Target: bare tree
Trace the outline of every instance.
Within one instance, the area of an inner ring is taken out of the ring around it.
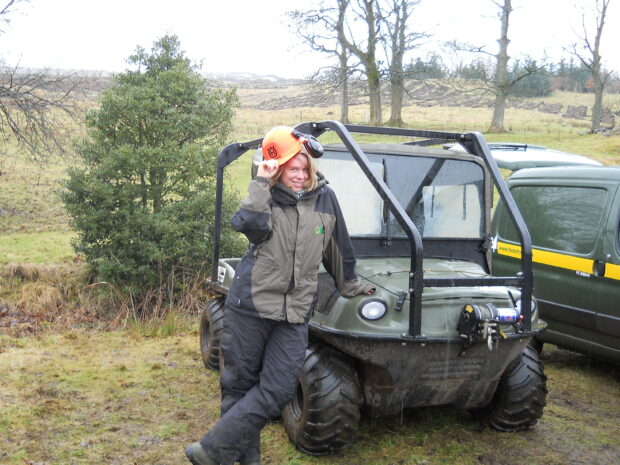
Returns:
[[[571,46],[572,52],[591,73],[594,84],[594,102],[592,108],[592,115],[590,133],[593,133],[600,129],[602,110],[603,93],[612,73],[605,71],[602,67],[602,59],[600,53],[600,45],[608,7],[611,0],[595,0],[595,12],[596,10],[595,25],[594,42],[592,42],[592,35],[588,34],[588,30],[586,26],[586,17],[585,12],[582,16],[582,30],[583,36],[580,37],[581,43],[580,47],[576,43]]]
[[[495,101],[493,109],[493,114],[489,132],[504,132],[504,116],[505,112],[507,95],[510,84],[508,78],[508,71],[507,67],[509,58],[508,53],[508,47],[509,41],[508,37],[509,17],[512,11],[511,0],[504,0],[503,5],[495,3],[502,11],[500,16],[501,22],[501,31],[499,41],[499,50],[497,56],[497,64],[495,78]]]
[[[9,14],[14,12],[18,3],[26,3],[30,0],[10,0],[4,2],[4,7],[0,2],[0,33],[4,33],[4,26],[10,24],[10,19]]]
[[[380,38],[380,13],[377,0],[355,0],[355,4],[356,8],[353,8],[353,12],[358,21],[360,21],[366,26],[366,36],[364,40],[360,41],[355,40],[350,30],[342,36],[342,42],[350,52],[358,58],[363,68],[366,76],[369,96],[370,118],[370,124],[378,126],[382,124],[381,90],[381,73],[379,63],[377,57],[377,48]]]
[[[322,7],[317,9],[305,11],[296,10],[286,13],[293,21],[292,26],[304,41],[314,50],[329,55],[336,56],[338,60],[336,86],[340,91],[340,122],[349,123],[348,111],[349,89],[349,53],[343,41],[345,28],[346,13],[349,6],[349,0],[335,0],[336,7]],[[318,71],[313,78],[317,78],[321,71]]]
[[[385,70],[390,78],[391,100],[392,113],[389,124],[402,125],[402,105],[405,88],[403,64],[405,53],[413,48],[417,40],[428,36],[423,33],[413,33],[408,30],[408,23],[412,11],[422,0],[333,0],[332,5],[306,11],[293,11],[288,14],[298,35],[314,50],[338,57],[338,85],[341,91],[341,120],[348,123],[348,110],[349,80],[352,72],[361,66],[365,75],[369,98],[370,116],[370,125],[382,125],[381,79]],[[314,80],[329,78],[327,82],[333,82],[333,73],[320,71],[314,76]],[[389,69],[382,68],[380,56],[382,45]],[[360,61],[352,66],[350,61],[352,55]],[[360,33],[364,28],[366,33]]]
[[[348,64],[349,52],[345,45],[344,41],[345,33],[344,34],[346,12],[349,5],[349,0],[337,0],[338,8],[338,19],[336,23],[336,28],[338,40],[338,51],[337,51],[339,63],[339,81],[341,85],[341,98],[340,102],[341,110],[341,121],[344,123],[349,123],[348,110],[349,88],[348,84],[349,80],[349,68]]]
[[[454,41],[449,44],[454,50],[486,55],[493,58],[495,63],[495,69],[491,78],[484,77],[480,80],[481,86],[478,90],[484,93],[492,93],[495,97],[492,119],[488,132],[493,132],[497,133],[506,132],[504,125],[504,119],[507,99],[510,89],[518,82],[528,76],[544,72],[544,63],[539,65],[536,61],[529,58],[525,58],[523,65],[517,68],[511,73],[508,69],[508,64],[511,58],[508,53],[509,40],[508,35],[510,13],[512,12],[511,0],[503,0],[502,2],[492,1],[500,10],[499,16],[501,27],[498,41],[499,47],[497,54],[488,52],[485,47],[459,43]]]
[[[387,11],[382,15],[382,19],[385,24],[387,38],[384,43],[388,60],[388,73],[390,85],[390,106],[391,114],[387,125],[398,126],[403,126],[402,111],[403,99],[405,92],[404,56],[406,52],[414,48],[420,39],[428,37],[426,33],[417,33],[409,31],[408,24],[412,12],[416,6],[420,4],[422,0],[388,0]]]
[[[65,130],[67,119],[74,118],[76,108],[73,97],[78,81],[76,76],[51,71],[47,69],[33,71],[20,69],[19,65],[11,66],[0,58],[0,138],[4,143],[3,153],[14,142],[22,155],[38,161],[44,161],[51,153],[64,151],[67,143]],[[0,7],[0,23],[6,25],[10,22],[9,14],[13,13],[17,4],[28,0],[10,0]]]

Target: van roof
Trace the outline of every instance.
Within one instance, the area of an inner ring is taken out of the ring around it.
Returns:
[[[538,179],[545,178],[564,179],[568,178],[585,179],[583,178],[591,179],[620,180],[620,166],[559,166],[557,167],[552,167],[530,168],[517,171],[512,174],[509,179],[513,180],[522,179]]]

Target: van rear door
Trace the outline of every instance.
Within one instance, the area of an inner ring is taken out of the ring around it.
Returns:
[[[549,324],[548,330],[541,335],[542,340],[606,358],[620,359],[620,266],[618,229],[620,204],[615,200],[618,188],[617,181],[597,179],[595,183],[585,178],[537,177],[517,176],[509,181],[510,190],[525,220],[532,238],[533,248],[534,294],[537,298],[542,318]],[[520,253],[515,230],[500,204],[497,209],[493,222],[494,240],[493,261],[494,274],[508,274],[516,269]]]
[[[600,253],[602,264],[597,265],[604,270],[603,290],[604,302],[598,311],[596,317],[597,328],[603,336],[602,345],[616,351],[616,360],[620,360],[620,184],[619,182],[610,210],[605,232],[601,242],[602,253]]]

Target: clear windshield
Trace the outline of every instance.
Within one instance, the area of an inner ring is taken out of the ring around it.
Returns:
[[[437,237],[481,238],[484,234],[484,173],[482,167],[472,161],[400,155],[368,154],[371,170],[380,178],[384,180],[423,236],[427,238]],[[318,167],[336,193],[351,236],[406,237],[405,232],[385,207],[382,200],[353,158],[348,153],[336,152],[327,152],[317,163]]]

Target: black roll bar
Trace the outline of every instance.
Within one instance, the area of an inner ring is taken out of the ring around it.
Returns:
[[[235,143],[225,146],[220,152],[218,156],[216,170],[216,187],[215,210],[213,238],[212,268],[211,279],[211,284],[219,287],[217,279],[218,275],[218,265],[220,253],[220,241],[222,221],[223,188],[224,174],[224,168],[237,159],[247,151],[253,148],[255,149],[259,147],[263,138],[244,143]]]
[[[318,137],[328,130],[334,131],[339,137],[407,235],[411,246],[411,256],[408,292],[410,296],[409,333],[403,337],[417,339],[426,339],[421,330],[422,294],[424,287],[487,286],[511,285],[522,288],[521,311],[524,318],[523,325],[524,332],[529,333],[531,329],[531,293],[533,288],[531,239],[524,221],[505,183],[482,135],[477,132],[459,133],[413,130],[414,129],[349,125],[345,125],[337,121],[330,120],[321,122],[303,123],[296,126],[298,131]],[[423,245],[421,236],[417,228],[384,181],[371,170],[368,158],[359,145],[352,137],[350,133],[363,133],[440,140],[455,141],[464,146],[468,152],[483,159],[518,231],[521,242],[521,272],[515,277],[467,278],[447,278],[423,279]],[[216,174],[216,202],[213,239],[213,255],[211,283],[215,288],[220,287],[217,282],[222,214],[223,184],[224,168],[249,150],[258,148],[263,139],[257,139],[249,142],[229,144],[219,153]]]
[[[524,332],[531,332],[531,298],[533,291],[532,248],[532,243],[530,235],[524,220],[504,180],[484,138],[481,134],[475,133],[479,136],[472,139],[465,139],[461,143],[468,152],[481,157],[484,161],[490,172],[496,187],[513,223],[517,228],[518,235],[521,243],[521,276],[522,280],[521,309],[524,318],[523,325]]]

